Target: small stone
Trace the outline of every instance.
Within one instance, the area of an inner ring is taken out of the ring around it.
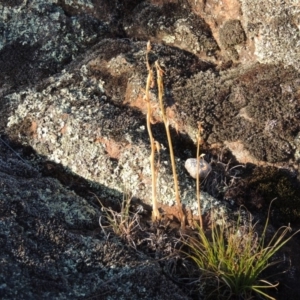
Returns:
[[[196,180],[197,174],[197,159],[195,158],[190,158],[186,160],[185,165],[186,170],[187,170],[191,177],[195,178]],[[211,168],[210,164],[207,163],[203,157],[200,157],[199,164],[199,174],[202,179],[206,177],[210,172],[212,168]]]

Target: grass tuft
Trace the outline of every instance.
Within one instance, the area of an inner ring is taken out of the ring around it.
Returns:
[[[260,279],[261,273],[271,266],[279,262],[270,262],[270,260],[298,231],[288,236],[288,233],[292,231],[290,226],[284,226],[279,229],[267,243],[266,240],[266,233],[269,221],[270,207],[268,215],[262,234],[260,238],[256,230],[256,224],[252,224],[252,220],[250,216],[245,224],[241,224],[241,213],[236,224],[229,228],[224,221],[220,226],[213,221],[211,232],[208,235],[201,226],[197,226],[197,236],[193,237],[189,236],[185,238],[184,244],[188,249],[185,253],[188,257],[194,261],[205,279],[217,279],[218,286],[211,294],[212,298],[218,297],[222,299],[226,298],[231,299],[234,295],[240,299],[250,299],[255,293],[268,299],[275,299],[267,294],[267,290],[277,287],[278,283],[273,284],[264,279]]]
[[[122,202],[120,211],[118,212],[114,210],[110,207],[106,208],[98,198],[97,198],[101,206],[101,210],[105,213],[99,217],[99,224],[102,230],[108,238],[110,229],[118,236],[122,238],[125,241],[132,247],[136,250],[136,246],[135,239],[136,241],[136,236],[139,230],[143,230],[140,227],[140,216],[138,211],[134,213],[130,212],[131,201],[131,197],[127,196]]]

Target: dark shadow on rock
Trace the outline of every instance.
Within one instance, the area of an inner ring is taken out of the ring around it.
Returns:
[[[110,206],[114,209],[118,210],[123,199],[124,199],[125,195],[119,191],[108,188],[98,183],[87,180],[71,171],[66,167],[61,164],[50,161],[44,156],[39,154],[30,146],[25,146],[16,141],[10,141],[5,135],[1,135],[1,141],[2,147],[7,148],[7,153],[11,152],[9,156],[13,157],[18,161],[23,164],[25,163],[33,172],[39,173],[39,176],[45,178],[49,177],[50,178],[57,179],[63,187],[74,192],[79,196],[87,200],[95,199],[94,195],[98,196],[100,201],[105,205]],[[100,204],[96,201],[92,201],[92,205],[97,207],[100,211]],[[20,173],[18,176],[26,178],[30,178],[27,173]],[[21,168],[20,171],[24,171]]]
[[[12,143],[2,135],[0,143],[0,224],[1,228],[0,241],[1,251],[0,255],[1,279],[0,295],[2,299],[12,299],[16,297],[26,299],[67,299],[71,296],[76,299],[87,299],[91,297],[98,299],[119,299],[125,295],[136,300],[141,299],[141,292],[148,299],[166,299],[171,292],[174,299],[190,299],[181,290],[164,275],[159,264],[146,255],[134,251],[128,247],[117,238],[105,236],[100,230],[98,221],[100,213],[100,205],[90,200],[89,191],[94,191],[102,196],[101,187],[91,188],[88,182],[78,176],[69,174],[63,167],[48,161],[43,161],[32,149]],[[122,196],[117,192],[115,198]]]

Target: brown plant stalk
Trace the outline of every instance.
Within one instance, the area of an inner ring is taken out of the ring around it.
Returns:
[[[201,160],[200,152],[200,148],[202,129],[202,124],[200,121],[198,124],[197,144],[197,151],[196,156],[197,160],[197,164],[196,189],[196,193],[198,205],[198,211],[200,224],[200,228],[203,229],[203,224],[201,208],[200,189],[200,176],[199,172],[200,168],[200,158]]]
[[[181,228],[184,229],[185,225],[185,215],[183,211],[180,198],[180,194],[177,175],[176,168],[176,166],[174,154],[172,142],[169,126],[169,121],[166,115],[163,102],[164,89],[163,82],[163,71],[159,65],[159,64],[156,60],[155,64],[157,73],[157,75],[158,95],[161,112],[166,131],[169,148],[171,162],[174,182],[175,196],[177,206],[181,224]]]
[[[158,208],[157,195],[157,169],[155,165],[155,152],[157,149],[155,140],[154,140],[151,128],[151,115],[152,111],[151,106],[149,92],[151,84],[153,80],[153,72],[150,66],[149,62],[148,55],[151,50],[151,47],[150,40],[147,44],[146,58],[146,62],[148,73],[147,81],[146,86],[145,96],[147,104],[147,118],[146,116],[147,129],[150,141],[151,148],[150,161],[152,180],[152,216],[153,220],[157,220],[161,218]]]

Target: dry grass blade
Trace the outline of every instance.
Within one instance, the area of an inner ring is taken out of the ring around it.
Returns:
[[[131,198],[127,197],[122,203],[120,212],[115,211],[109,207],[105,207],[98,198],[97,198],[101,206],[101,209],[105,214],[99,218],[99,224],[101,228],[108,238],[109,234],[106,231],[106,229],[111,230],[118,236],[125,240],[132,248],[136,249],[135,239],[136,234],[141,230],[140,223],[140,217],[138,212],[132,213],[130,211]]]

